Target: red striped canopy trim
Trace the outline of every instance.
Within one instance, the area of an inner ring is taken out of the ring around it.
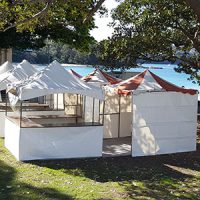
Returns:
[[[145,70],[145,71],[133,77],[132,77],[125,81],[122,81],[115,90],[116,93],[121,94],[130,95],[132,91],[136,90],[142,82],[144,79],[147,72],[148,71],[154,79],[164,90],[168,91],[172,91],[186,93],[193,95],[194,95],[199,91],[192,89],[187,89],[180,87],[177,86],[159,77],[150,71],[149,70]]]
[[[120,83],[121,81],[121,79],[116,79],[118,78],[113,77],[99,69],[96,69],[96,70],[95,70],[87,76],[83,77],[83,80],[87,82],[89,82],[92,78],[93,77],[94,77],[97,72],[97,70],[99,70],[100,72],[111,85],[114,84]]]
[[[136,90],[144,79],[145,74],[146,76],[147,70],[145,70],[145,71],[135,76],[130,78],[127,80],[121,82],[117,88],[118,95],[119,94],[124,94],[128,95],[132,92],[130,91]]]
[[[80,78],[81,78],[83,77],[72,69],[70,69],[71,73],[77,77]]]
[[[157,82],[161,87],[167,91],[172,91],[186,93],[193,95],[194,95],[199,91],[192,89],[187,89],[180,87],[177,86],[159,77],[150,71],[149,71],[152,76]]]
[[[86,82],[90,81],[95,74],[97,70],[96,68],[93,72],[82,78],[82,80],[84,80]]]

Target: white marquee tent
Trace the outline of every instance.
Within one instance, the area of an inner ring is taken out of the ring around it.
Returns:
[[[84,77],[82,77],[82,81],[83,80],[88,83],[94,84],[98,86],[110,85],[119,83],[122,80],[111,76],[99,69],[95,69],[93,72],[88,75]]]
[[[81,79],[82,77],[82,76],[72,69],[69,69],[71,70],[67,70],[73,75],[76,76],[76,77]]]
[[[192,151],[196,150],[196,137],[197,115],[197,102],[198,96],[196,90],[182,88],[174,85],[162,79],[150,71],[147,70],[139,74],[134,77],[115,85],[110,89],[121,95],[132,95],[132,156],[142,156],[162,154],[171,153]]]
[[[0,88],[1,94],[6,90],[8,85],[11,84],[13,84],[24,80],[27,78],[28,78],[37,72],[38,72],[28,61],[24,60],[20,63],[15,67],[14,67],[8,62],[7,62],[3,65],[4,67],[4,73],[0,74]],[[5,108],[6,110],[5,102],[2,102],[1,106],[2,108],[0,114],[0,122],[1,120],[0,127],[0,137],[4,137],[5,118]],[[7,93],[3,94],[6,95],[6,94]],[[0,99],[2,99],[1,97]]]
[[[79,94],[93,97],[99,99],[103,100],[104,98],[103,90],[94,86],[88,84],[72,75],[67,71],[56,61],[55,61],[50,64],[50,65],[40,72],[23,82],[18,84],[14,84],[9,86],[8,91],[14,91],[15,89],[16,98],[19,100],[25,100],[33,98],[50,94],[61,93],[68,93]]]
[[[0,75],[4,73],[14,69],[14,66],[8,61],[5,62],[5,63],[0,66]]]
[[[19,64],[12,70],[8,71],[4,73],[0,76],[0,91],[2,90],[6,90],[8,84],[11,84],[17,82],[22,81],[29,77],[38,72],[28,61],[24,60]]]
[[[118,95],[107,93],[105,90],[105,102],[99,105],[96,101],[95,105],[95,109],[100,109],[101,113],[103,113],[103,108],[105,111],[103,116],[102,114],[102,117],[104,121],[104,138],[110,138],[125,137],[129,135],[130,135],[130,131],[129,128],[127,129],[126,125],[124,126],[125,123],[121,124],[121,126],[117,124],[120,124],[120,118],[122,117],[126,117],[126,119],[130,116],[129,115],[128,113],[127,116],[122,115],[120,116],[121,111],[120,110],[119,103],[119,99]],[[123,80],[114,77],[106,73],[102,70],[98,68],[93,71],[93,72],[86,76],[81,78],[81,79],[90,84],[94,85],[98,87],[104,87],[105,89],[105,86],[119,83]],[[87,109],[91,114],[91,107],[93,100],[92,98],[88,97],[86,99],[86,104],[85,109]],[[128,101],[128,98],[123,99]],[[126,110],[130,108],[125,108]],[[129,118],[128,121],[130,121]],[[128,135],[127,134],[128,131]]]
[[[24,127],[14,122],[11,117],[7,117],[5,129],[5,145],[18,160],[52,159],[53,158],[69,158],[92,157],[98,157],[102,155],[103,129],[103,125],[99,123],[76,122],[72,125],[62,126],[52,126],[48,127],[44,126],[32,126]],[[102,100],[104,99],[104,93],[102,89],[88,84],[72,75],[66,70],[56,61],[55,61],[48,66],[48,67],[21,83],[10,85],[8,89],[9,100],[14,105],[18,101],[28,100],[28,99],[57,93],[58,94],[62,93],[79,94],[84,96],[88,96]],[[51,122],[54,123],[54,121],[58,122],[63,119],[68,120],[65,116],[56,116],[53,114]],[[31,118],[26,117],[27,122],[31,121]],[[47,113],[46,119],[51,118]],[[38,116],[33,120],[37,120]]]

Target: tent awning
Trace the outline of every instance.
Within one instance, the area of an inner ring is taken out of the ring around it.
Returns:
[[[11,84],[17,82],[22,81],[31,76],[35,73],[38,72],[28,61],[24,60],[19,64],[18,64],[14,69],[0,75],[0,91],[6,89],[8,84]]]
[[[83,77],[81,75],[76,72],[72,69],[70,69],[69,72],[73,75],[81,79]]]
[[[66,70],[56,61],[55,61],[50,64],[50,65],[40,72],[32,76],[28,79],[18,84],[10,85],[8,88],[8,92],[13,94],[12,96],[13,100],[14,98],[16,103],[17,100],[26,100],[34,98],[51,94],[60,93],[68,93],[79,94],[87,96],[89,96],[102,100],[104,99],[104,93],[102,89],[88,84],[77,78],[72,75]],[[13,95],[16,96],[13,98]]]
[[[191,89],[187,89],[180,87],[177,86],[161,78],[150,71],[149,70],[145,70],[145,71],[137,75],[119,83],[120,84],[113,85],[113,89],[119,94],[125,94],[127,95],[132,93],[133,92],[155,91],[170,91],[186,93],[193,95],[197,93],[197,90]]]
[[[0,66],[0,75],[4,73],[14,69],[14,66],[8,61],[5,62],[5,63]]]
[[[122,79],[120,79],[113,77],[99,69],[95,69],[93,72],[86,76],[81,79],[85,81],[85,82],[92,83],[92,82],[95,83],[95,82],[97,83],[101,83],[106,85],[111,84],[116,84],[122,81],[120,80]]]

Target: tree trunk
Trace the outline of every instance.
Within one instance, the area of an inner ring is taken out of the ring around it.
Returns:
[[[200,21],[200,0],[185,0],[185,1],[187,4],[188,5],[191,7],[197,16],[198,18],[199,23]]]

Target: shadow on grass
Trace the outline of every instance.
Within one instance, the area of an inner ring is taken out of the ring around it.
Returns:
[[[29,163],[36,165],[56,170],[60,170],[65,173],[85,178],[85,177],[101,183],[112,182],[116,182],[125,189],[127,196],[136,199],[147,199],[154,196],[157,199],[200,199],[200,190],[193,190],[200,185],[193,185],[194,182],[200,184],[199,176],[196,176],[195,171],[200,172],[200,148],[198,144],[198,150],[195,152],[156,156],[132,158],[130,157],[103,158],[89,159],[76,159],[64,160],[32,161]]]
[[[15,177],[16,172],[15,169],[7,165],[2,161],[0,161],[0,199],[11,199],[11,194],[10,196],[9,188],[11,187],[12,181]]]
[[[16,180],[16,170],[10,166],[9,166],[2,161],[0,161],[0,200],[20,200],[24,199],[27,200],[40,199],[44,199],[48,198],[49,199],[70,200],[75,199],[69,195],[63,194],[54,189],[46,187],[42,188],[38,188],[28,184],[20,182],[21,181]]]
[[[37,165],[41,167],[44,167],[56,170],[61,170],[66,173],[78,176],[86,177],[96,181],[104,183],[104,182],[117,181],[128,181],[134,179],[141,181],[146,180],[152,178],[152,175],[155,175],[163,177],[163,175],[169,176],[173,178],[182,179],[192,176],[179,172],[168,167],[167,165],[172,163],[176,165],[182,161],[187,163],[189,160],[183,156],[179,156],[173,155],[175,156],[167,156],[145,157],[136,158],[126,157],[109,158],[87,159],[81,159],[77,160],[77,159],[64,160],[32,161],[28,163]],[[190,166],[193,168],[192,163]],[[187,164],[187,168],[189,165]]]

